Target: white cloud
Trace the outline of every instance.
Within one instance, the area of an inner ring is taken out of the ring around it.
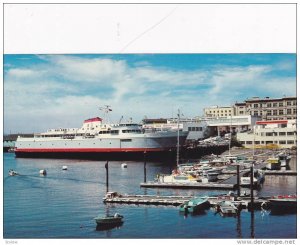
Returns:
[[[19,78],[28,77],[33,76],[38,74],[34,72],[36,71],[30,69],[26,69],[12,68],[13,69],[9,69],[8,74],[10,76],[18,77]]]
[[[4,85],[4,113],[5,131],[13,130],[26,132],[41,131],[54,127],[79,127],[84,119],[95,116],[102,116],[98,107],[108,104],[113,107],[112,121],[118,121],[122,115],[126,118],[132,117],[136,121],[140,121],[144,116],[151,117],[170,117],[176,114],[177,107],[187,116],[197,116],[202,114],[203,107],[214,105],[229,105],[237,101],[241,101],[251,96],[260,95],[273,97],[296,95],[296,77],[272,77],[272,71],[276,68],[267,65],[231,66],[217,66],[208,69],[182,70],[176,70],[165,67],[156,67],[145,61],[146,66],[142,66],[143,62],[139,62],[139,67],[132,66],[124,60],[93,58],[60,55],[46,56],[38,56],[44,61],[40,64],[29,65],[25,68],[13,68],[6,66]]]

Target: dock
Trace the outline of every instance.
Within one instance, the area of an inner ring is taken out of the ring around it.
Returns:
[[[174,206],[178,206],[185,202],[190,200],[196,196],[169,196],[147,195],[128,195],[116,194],[109,197],[106,196],[103,200],[104,203],[132,204],[139,205],[155,205]],[[231,196],[227,195],[217,196],[207,197],[211,207],[213,207],[219,203],[219,202],[224,200],[228,200],[232,201],[235,205],[239,205],[243,208],[248,208],[251,201],[250,197],[239,197],[235,198]],[[263,198],[264,197],[254,197],[254,208],[261,208],[261,204],[268,204],[267,197]]]
[[[295,176],[297,175],[297,171],[289,170],[266,170],[264,171],[265,175],[282,175],[291,176]]]
[[[117,196],[107,197],[103,198],[103,202],[105,203],[109,203],[130,204],[139,204],[158,205],[170,205],[177,206],[193,198],[192,196],[165,196],[145,195],[122,195],[118,194]]]
[[[235,189],[236,184],[219,183],[211,182],[207,183],[203,183],[199,182],[195,183],[191,182],[192,183],[187,183],[169,182],[165,182],[167,183],[161,182],[156,182],[152,181],[154,182],[150,182],[142,183],[141,182],[140,187],[149,188],[169,188],[196,189],[220,189],[231,190]]]

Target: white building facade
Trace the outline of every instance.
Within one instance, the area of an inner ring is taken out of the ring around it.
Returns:
[[[249,132],[237,133],[237,139],[244,147],[249,148],[264,148],[268,146],[272,145],[279,148],[290,148],[297,145],[297,133],[296,120],[275,120],[271,121],[257,121],[252,131]]]

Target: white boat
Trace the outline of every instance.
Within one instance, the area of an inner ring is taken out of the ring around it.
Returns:
[[[123,168],[127,168],[127,164],[126,163],[122,163],[121,166]]]
[[[103,123],[101,118],[95,117],[84,121],[82,127],[78,128],[69,128],[51,129],[46,132],[36,134],[32,137],[24,137],[18,136],[15,146],[15,151],[16,157],[33,157],[56,158],[81,158],[106,159],[111,158],[116,159],[144,159],[145,155],[149,160],[152,156],[160,160],[162,156],[170,156],[170,151],[175,152],[177,144],[177,138],[179,138],[179,145],[183,145],[188,134],[188,131],[164,130],[159,131],[153,129],[151,130],[143,129],[141,125],[133,123],[113,124],[109,124]]]
[[[216,172],[203,171],[202,176],[202,182],[205,183],[206,181],[211,182],[217,181],[218,180],[218,176],[219,174],[220,173]],[[206,179],[208,180],[205,180]]]
[[[39,171],[40,175],[44,175],[43,176],[47,175],[47,173],[45,169],[43,169]]]
[[[216,210],[218,213],[219,211],[222,216],[235,216],[238,212],[238,208],[230,201],[229,201],[225,200],[227,201],[222,201],[217,204],[216,206]]]
[[[272,158],[268,158],[267,161],[266,168],[270,170],[279,170],[281,166],[280,162],[278,157],[270,157]]]
[[[280,163],[281,168],[282,167],[286,167],[287,166],[290,159],[290,156],[283,153],[282,153],[278,155],[278,159]]]
[[[67,170],[69,168],[66,166],[62,166],[62,170]]]
[[[158,181],[162,183],[197,183],[198,181],[198,179],[190,175],[176,174],[178,175],[165,175],[167,176],[161,175],[159,176]]]
[[[17,172],[12,169],[10,169],[9,172],[9,176],[14,176],[19,175],[18,172]]]
[[[253,185],[254,187],[258,187],[264,180],[264,173],[263,171],[258,169],[254,169],[253,172]],[[251,185],[251,181],[250,176],[251,178],[250,171],[248,171],[241,177],[240,178],[240,186],[249,187]]]

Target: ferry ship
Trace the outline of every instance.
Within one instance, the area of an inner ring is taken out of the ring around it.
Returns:
[[[169,130],[147,129],[143,128],[142,125],[131,123],[108,124],[103,122],[103,118],[95,117],[84,121],[81,128],[51,129],[46,132],[36,134],[32,137],[24,137],[18,136],[15,146],[15,151],[16,157],[51,158],[77,158],[106,160],[110,159],[117,160],[134,160],[147,158],[161,160],[166,157],[169,158],[177,151],[177,142],[182,146],[189,132],[181,129],[175,130],[167,129]]]

